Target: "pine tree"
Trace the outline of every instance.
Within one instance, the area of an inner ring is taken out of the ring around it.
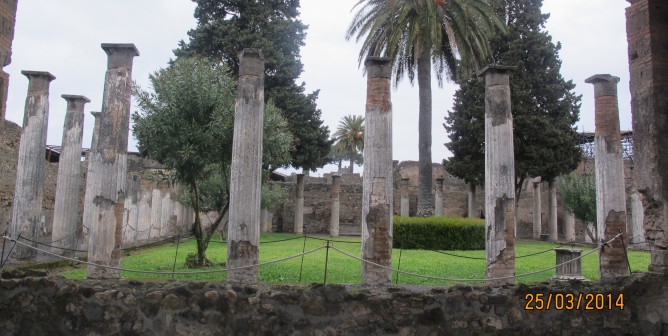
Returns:
[[[271,0],[265,1],[243,0],[194,0],[197,4],[194,15],[198,22],[197,28],[188,31],[189,39],[188,43],[181,41],[179,49],[173,50],[177,57],[190,56],[195,54],[217,61],[223,60],[230,68],[233,77],[237,78],[239,65],[238,54],[245,48],[254,48],[261,49],[265,58],[265,99],[272,102],[281,110],[289,122],[290,131],[295,139],[291,163],[292,167],[313,170],[326,164],[332,143],[329,139],[329,128],[323,125],[321,113],[316,104],[318,91],[307,94],[303,83],[297,85],[296,81],[304,69],[300,59],[300,47],[304,45],[307,26],[297,19],[300,0]]]
[[[450,112],[446,117],[446,121],[443,125],[449,134],[450,142],[445,145],[454,156],[449,159],[445,159],[443,163],[449,173],[462,179],[467,183],[481,186],[484,182],[484,167],[485,163],[484,142],[484,111],[485,107],[484,94],[484,87],[481,82],[474,78],[461,85],[454,98],[454,112]]]
[[[581,150],[577,145],[577,133],[574,125],[579,119],[581,96],[574,93],[575,84],[571,80],[567,81],[560,74],[561,61],[558,55],[561,45],[553,43],[550,35],[543,28],[550,15],[541,13],[542,0],[496,0],[497,10],[505,15],[508,30],[506,34],[498,33],[491,41],[495,63],[499,64],[517,66],[510,79],[512,109],[514,129],[514,145],[516,180],[516,198],[519,199],[521,187],[526,178],[541,176],[543,181],[553,181],[558,176],[575,170],[581,158]],[[446,145],[455,155],[446,162],[446,169],[453,175],[470,180],[477,176],[484,176],[484,135],[484,82],[473,80],[461,83],[451,115],[446,118],[445,128],[450,134],[451,142]]]

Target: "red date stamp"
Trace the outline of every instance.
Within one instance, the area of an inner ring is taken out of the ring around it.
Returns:
[[[550,293],[546,294],[538,293],[529,293],[525,295],[526,304],[524,310],[546,310],[550,309],[563,310],[611,310],[615,309],[624,310],[624,301],[623,294],[599,293],[595,294],[591,293],[583,293],[575,294],[569,293],[565,294],[561,293]]]

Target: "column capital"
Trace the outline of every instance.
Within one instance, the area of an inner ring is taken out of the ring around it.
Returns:
[[[125,52],[132,56],[130,57],[140,56],[139,51],[133,43],[101,43],[101,47],[109,56],[115,53],[120,52]]]
[[[585,80],[585,83],[592,84],[594,85],[595,93],[595,97],[608,96],[617,96],[617,84],[620,80],[620,78],[609,74],[597,74],[590,77]]]
[[[488,72],[491,73],[509,73],[517,69],[517,67],[516,66],[512,66],[500,65],[490,64],[479,71],[477,75],[478,77],[482,77],[486,75]]]
[[[335,180],[339,180],[341,177],[341,175],[333,175],[335,174],[331,175],[332,179]]]
[[[378,77],[385,78],[391,78],[392,69],[391,58],[370,56],[366,58],[364,63],[367,73],[367,77],[370,78]]]
[[[125,68],[132,68],[133,57],[139,56],[139,52],[133,43],[121,43],[117,44],[113,43],[102,43],[101,47],[105,52],[108,56],[108,62],[107,67],[108,69]]]
[[[96,119],[101,116],[101,112],[99,111],[91,111],[90,114],[94,116]]]
[[[28,78],[29,80],[34,78],[39,79],[43,79],[49,82],[56,79],[57,78],[50,73],[45,71],[40,71],[22,70],[21,73],[22,74]]]
[[[90,103],[90,99],[84,96],[80,95],[74,95],[66,94],[62,94],[61,97],[67,101],[69,102],[72,101],[82,101],[85,103]]]
[[[258,49],[250,48],[246,48],[238,54],[239,62],[239,76],[249,75],[254,76],[262,76],[264,73],[264,58],[263,53]]]

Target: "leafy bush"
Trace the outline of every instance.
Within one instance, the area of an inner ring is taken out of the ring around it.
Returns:
[[[561,200],[567,212],[571,214],[577,219],[583,222],[588,228],[587,233],[594,242],[595,240],[596,224],[597,220],[596,197],[596,183],[594,173],[572,173],[563,176],[558,180],[559,194]]]
[[[472,218],[444,217],[430,217],[426,218],[414,217],[403,217],[395,216],[393,220],[393,244],[394,248],[415,249],[456,250],[479,250],[485,248],[485,224],[484,220]]]

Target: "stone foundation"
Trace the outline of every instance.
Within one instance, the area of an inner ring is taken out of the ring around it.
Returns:
[[[240,286],[223,283],[183,282],[159,283],[132,281],[67,280],[56,277],[30,277],[10,279],[7,273],[0,282],[0,334],[7,335],[304,335],[619,335],[661,335],[662,322],[668,320],[668,280],[656,274],[637,273],[618,285],[605,285],[595,282],[562,282],[492,287],[486,285],[439,287],[392,286],[385,288],[369,288],[356,285],[270,285],[264,284]],[[544,295],[567,294],[610,293],[616,298],[620,292],[624,295],[624,310],[613,306],[613,310],[585,310],[584,305],[578,310],[557,309],[539,310],[526,310],[526,295],[539,293]]]

